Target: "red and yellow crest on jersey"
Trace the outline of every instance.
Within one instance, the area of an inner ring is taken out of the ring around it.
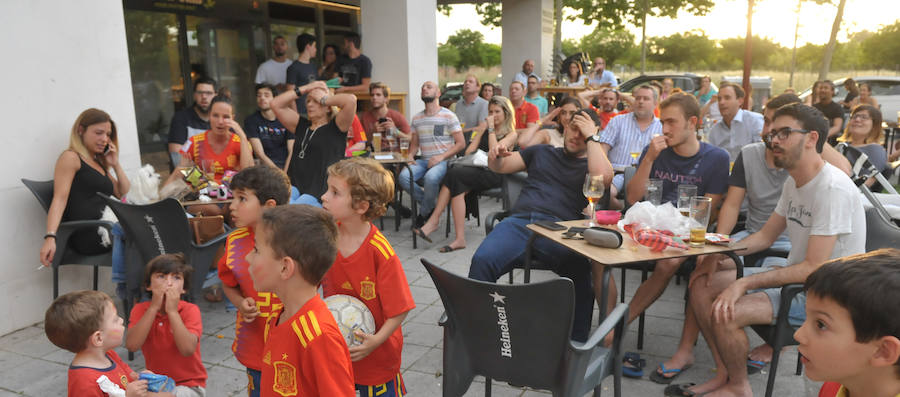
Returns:
[[[274,391],[283,396],[290,396],[297,395],[297,390],[296,367],[289,363],[284,361],[276,361],[273,365],[275,373],[275,381],[273,387]]]
[[[371,300],[376,297],[375,282],[369,281],[367,276],[365,281],[360,281],[360,297],[366,300]]]

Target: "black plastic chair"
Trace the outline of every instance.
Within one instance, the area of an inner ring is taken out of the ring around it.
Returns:
[[[112,222],[97,220],[84,220],[82,221],[71,221],[61,222],[56,232],[56,252],[51,263],[53,274],[53,298],[57,299],[59,292],[59,267],[66,265],[87,265],[93,267],[93,290],[98,290],[98,275],[100,266],[111,267],[111,252],[94,255],[83,255],[68,247],[68,242],[73,233],[79,229],[90,228],[95,230],[99,227],[105,227],[111,235]],[[41,205],[45,212],[49,210],[53,196],[53,180],[45,181],[37,181],[25,179],[20,179],[31,192]]]
[[[455,275],[421,259],[440,295],[446,311],[440,322],[444,329],[443,352],[443,396],[461,396],[466,393],[476,375],[485,376],[485,395],[490,396],[492,379],[549,391],[555,396],[582,396],[594,389],[594,396],[600,396],[602,379],[614,375],[614,396],[621,396],[622,351],[620,347],[627,313],[627,305],[618,305],[584,344],[569,340],[574,313],[574,287],[571,280],[563,278],[532,284],[509,285],[484,282]],[[603,348],[602,342],[606,335],[614,330],[615,334],[611,348]]]
[[[876,207],[870,207],[865,210],[867,234],[866,235],[866,250],[867,252],[883,248],[895,247],[900,247],[900,229],[889,217],[885,217]]]
[[[471,191],[465,194],[465,204],[466,212],[465,216],[467,220],[471,214],[476,220],[477,226],[481,227],[480,208],[479,202],[482,197],[494,198],[502,201],[503,195],[502,187],[498,187],[479,191]],[[452,220],[450,206],[448,205],[446,212],[445,234],[445,238],[449,237]],[[508,208],[504,206],[502,210],[508,210]]]
[[[133,205],[123,203],[107,198],[108,204],[118,218],[126,234],[128,250],[132,254],[136,251],[139,258],[129,255],[126,271],[128,295],[125,303],[126,325],[134,297],[139,298],[146,264],[158,255],[169,253],[183,253],[194,269],[188,293],[188,300],[194,301],[199,296],[209,268],[219,247],[224,243],[227,232],[203,244],[194,243],[186,214],[181,204],[173,199],[166,199],[149,205]]]

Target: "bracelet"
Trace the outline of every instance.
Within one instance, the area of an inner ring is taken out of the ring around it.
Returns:
[[[55,240],[57,236],[56,235],[55,233],[48,233],[44,235],[44,239],[51,238],[53,238]]]
[[[326,102],[329,97],[328,95],[324,95],[319,101],[320,105],[324,107],[327,106],[326,103]]]
[[[294,92],[298,98],[302,97],[301,91],[299,86],[295,86],[294,91]]]
[[[495,132],[493,128],[488,128],[487,131],[488,134],[494,133]]]

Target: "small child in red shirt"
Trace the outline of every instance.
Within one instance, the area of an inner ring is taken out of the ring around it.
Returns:
[[[118,314],[112,299],[102,291],[77,291],[58,297],[45,312],[45,332],[48,338],[54,345],[75,353],[74,357],[68,371],[68,397],[137,396],[172,396],[168,393],[147,393],[147,380],[138,380],[138,374],[125,364],[113,349],[121,345],[124,332],[123,320]]]
[[[323,281],[324,295],[346,294],[360,299],[372,312],[376,326],[375,335],[369,335],[357,330],[355,335],[362,340],[362,344],[349,349],[354,368],[356,388],[360,396],[401,396],[406,394],[400,370],[403,341],[401,324],[410,310],[415,306],[401,263],[388,241],[370,221],[384,214],[387,205],[394,197],[392,175],[373,159],[358,157],[339,161],[328,168],[328,189],[322,197],[323,208],[334,216],[338,226],[337,258]]]
[[[151,300],[139,303],[133,308],[130,316],[131,320],[126,339],[126,348],[132,352],[141,349],[148,369],[157,373],[169,376],[176,382],[176,396],[191,396],[204,397],[207,375],[206,370],[201,360],[200,339],[202,332],[202,322],[200,310],[195,304],[181,300],[182,295],[190,288],[189,282],[193,269],[186,263],[183,254],[163,254],[153,259],[147,264],[143,284],[145,289],[153,294]]]
[[[257,292],[250,276],[248,263],[246,257],[254,248],[254,234],[264,209],[288,203],[290,196],[290,184],[288,176],[282,170],[266,165],[260,165],[245,169],[234,175],[230,185],[234,195],[234,200],[231,204],[231,217],[237,229],[233,230],[226,239],[225,252],[218,264],[218,274],[223,283],[225,295],[238,309],[234,340],[232,350],[239,362],[247,368],[249,397],[258,397],[267,319],[282,307],[281,300],[272,292]]]
[[[353,374],[348,349],[334,319],[324,302],[317,294],[317,287],[334,260],[336,251],[335,244],[337,231],[332,217],[326,211],[307,205],[284,205],[265,210],[257,225],[253,250],[247,257],[254,286],[258,291],[273,292],[281,299],[284,306],[269,317],[267,323],[268,334],[263,352],[260,396],[313,396],[354,397]]]

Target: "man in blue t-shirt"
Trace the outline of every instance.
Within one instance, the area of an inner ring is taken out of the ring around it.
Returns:
[[[663,179],[662,202],[677,201],[677,185],[682,184],[691,184],[697,186],[697,195],[712,198],[713,211],[710,222],[715,219],[717,210],[727,189],[729,154],[722,149],[697,140],[696,131],[700,110],[697,100],[692,95],[672,95],[660,104],[660,117],[663,135],[654,137],[642,153],[637,171],[626,187],[626,196],[629,204],[633,204],[644,196],[649,178]],[[679,267],[686,258],[678,258],[657,261],[654,270],[649,278],[640,285],[629,304],[629,322],[636,318],[660,296]],[[626,365],[622,368],[625,375],[641,376],[642,372]],[[651,373],[651,380],[660,374],[655,371]]]
[[[275,88],[267,84],[256,84],[256,98],[258,110],[246,118],[244,122],[244,130],[256,156],[263,163],[287,171],[286,163],[292,150],[294,141],[294,134],[287,130],[277,118],[271,107],[271,102],[276,94]]]
[[[612,167],[601,148],[595,135],[599,130],[599,119],[593,111],[588,110],[575,114],[565,131],[565,146],[559,149],[549,145],[535,145],[517,152],[511,152],[501,145],[489,153],[489,166],[494,172],[505,174],[527,171],[528,177],[512,210],[512,214],[499,223],[486,237],[473,255],[468,277],[473,279],[492,282],[512,270],[515,264],[523,261],[527,243],[532,233],[525,226],[538,221],[563,221],[583,218],[582,211],[588,203],[582,191],[586,173],[604,176],[604,181],[610,181],[613,174]],[[536,239],[533,251],[536,260],[554,267],[553,271],[561,276],[570,278],[575,286],[575,308],[572,339],[582,341],[587,339],[591,320],[594,298],[591,282],[591,269],[587,259],[562,246],[545,239]]]

